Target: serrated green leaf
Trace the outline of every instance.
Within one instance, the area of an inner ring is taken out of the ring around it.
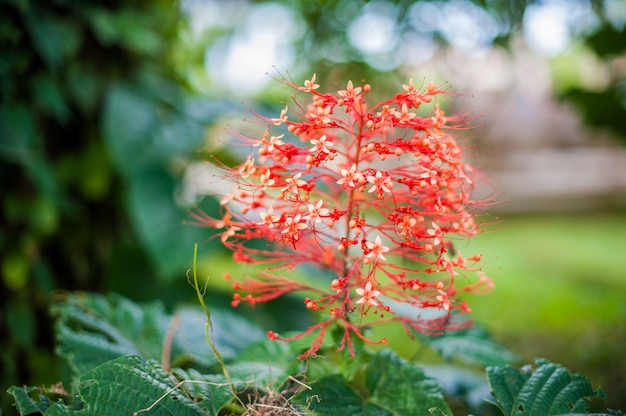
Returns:
[[[231,382],[237,390],[246,385],[245,381],[239,380],[235,378],[228,379],[222,374],[203,374],[193,369],[186,370],[180,369],[174,369],[173,372],[179,380],[187,380],[187,382],[181,386],[181,390],[187,391],[190,397],[195,397],[203,400],[203,406],[209,410],[209,414],[216,414],[225,406],[233,400],[233,394],[230,386]]]
[[[610,412],[608,413],[569,413],[566,415],[571,416],[623,416],[624,414],[623,412],[619,411],[610,410]],[[560,415],[555,415],[558,416],[562,416]]]
[[[523,373],[510,366],[506,366],[502,367],[488,367],[486,370],[488,378],[493,394],[497,401],[495,404],[499,407],[504,414],[508,414],[506,409],[512,409],[516,396],[528,377]]]
[[[172,376],[165,373],[159,365],[150,361],[146,362],[137,356],[124,356],[108,362],[94,369],[79,377],[76,387],[78,399],[83,403],[83,408],[76,411],[72,410],[62,403],[56,403],[45,412],[43,416],[58,416],[74,414],[100,416],[132,415],[144,409],[152,409],[145,415],[184,416],[217,415],[210,411],[211,405],[209,397],[197,397],[193,399],[186,395],[178,386],[179,380]]]
[[[424,371],[388,350],[384,350],[376,354],[368,365],[365,375],[365,381],[371,395],[369,401],[389,410],[398,415],[419,414],[428,414],[429,408],[439,408],[446,414],[452,414],[445,401],[442,391],[437,381],[425,375]]]
[[[44,395],[39,394],[37,401],[31,397],[31,393],[41,391],[41,389],[34,387],[22,387],[12,386],[6,392],[14,397],[14,403],[20,415],[26,415],[45,412],[50,406],[50,400]]]
[[[437,408],[441,415],[451,415],[451,411],[445,401],[440,387],[434,379],[427,377],[421,369],[388,350],[384,350],[375,354],[366,365],[363,373],[355,372],[355,378],[349,382],[340,375],[327,376],[311,384],[312,390],[303,392],[298,398],[299,403],[310,406],[312,410],[322,415],[387,416],[428,415],[430,409]],[[358,374],[364,374],[360,380]]]
[[[193,369],[184,370],[179,368],[172,370],[179,380],[191,380],[184,384],[184,388],[203,397],[208,397],[212,399],[213,410],[216,412],[233,399],[232,386],[238,391],[246,390],[250,391],[265,392],[275,386],[282,385],[286,378],[285,372],[260,358],[255,356],[256,360],[244,361],[228,365],[229,379],[223,374],[203,374]]]
[[[303,404],[307,404],[316,412],[322,415],[329,416],[335,416],[351,415],[356,416],[365,414],[365,408],[366,404],[361,396],[360,396],[350,387],[345,379],[340,375],[331,375],[321,379],[309,386],[313,389],[300,397],[304,398],[298,401]],[[367,413],[372,415],[375,413]]]
[[[276,367],[270,363],[259,360],[253,361],[244,361],[229,365],[228,368],[231,375],[234,379],[243,380],[250,386],[254,386],[260,389],[264,389],[269,386],[277,385],[283,382],[287,374],[282,368]]]
[[[159,302],[140,305],[118,295],[105,296],[94,294],[71,294],[63,301],[53,306],[53,313],[57,318],[58,353],[67,359],[71,367],[77,374],[81,374],[107,361],[123,355],[133,354],[148,359],[161,359],[165,334],[172,324],[177,329],[171,344],[171,356],[170,361],[173,367],[193,364],[199,368],[209,368],[217,362],[205,339],[205,316],[200,310],[184,309],[173,315],[167,314]],[[212,310],[212,329],[215,336],[215,345],[225,359],[230,359],[251,343],[263,337],[262,330],[230,311],[218,309]]]
[[[565,368],[551,364],[546,364],[537,369],[526,382],[518,394],[516,400],[518,407],[523,413],[529,412],[523,409],[528,409],[536,414],[556,414],[552,410],[553,399],[571,380],[569,373]],[[571,408],[558,409],[557,413],[568,412]]]
[[[488,367],[487,373],[495,403],[505,416],[540,415],[558,415],[582,413],[594,414],[607,412],[605,394],[600,390],[594,391],[588,379],[578,374],[571,374],[565,367],[543,360],[537,360],[534,367],[524,367],[519,370],[510,366],[498,367]]]

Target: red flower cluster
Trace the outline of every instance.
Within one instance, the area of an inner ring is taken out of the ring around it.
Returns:
[[[471,208],[480,202],[470,200],[473,170],[462,160],[463,152],[450,132],[468,127],[467,117],[461,114],[446,115],[435,99],[450,93],[432,83],[417,88],[412,80],[393,98],[370,107],[364,102],[371,86],[354,87],[351,81],[335,94],[318,92],[315,75],[302,86],[283,80],[300,94],[309,94],[313,100],[305,108],[294,100],[294,108],[285,107],[278,118],[258,118],[268,126],[261,139],[244,138],[254,151],[243,164],[223,173],[237,184],[233,191],[222,199],[223,217],[216,220],[199,211],[193,214],[199,225],[220,229],[222,243],[233,251],[235,261],[268,265],[264,271],[233,285],[236,291],[232,304],[264,302],[294,291],[304,291],[303,303],[307,309],[322,311],[323,320],[295,337],[283,338],[269,330],[268,337],[288,341],[317,332],[310,348],[302,354],[301,358],[317,353],[331,324],[339,324],[345,335],[338,349],[347,347],[353,356],[353,335],[369,343],[385,343],[368,339],[363,333],[364,328],[385,322],[400,321],[410,334],[413,330],[428,334],[466,327],[470,321],[457,316],[470,311],[465,303],[454,300],[458,290],[470,291],[491,286],[491,282],[476,265],[481,255],[466,258],[452,248],[451,239],[472,237],[478,230]],[[281,268],[291,269],[306,263],[327,270],[334,278],[311,284],[297,282],[278,273]],[[266,240],[266,249],[251,243],[256,240]],[[370,313],[374,319],[362,319]]]

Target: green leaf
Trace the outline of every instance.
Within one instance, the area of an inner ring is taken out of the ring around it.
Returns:
[[[37,331],[36,317],[31,305],[23,299],[13,299],[6,302],[4,306],[4,321],[10,337],[13,341],[17,342],[23,346],[30,347],[34,344]]]
[[[307,400],[297,400],[303,404],[308,403],[313,410],[318,413],[327,416],[336,416],[351,415],[356,416],[366,414],[365,409],[370,407],[348,384],[346,380],[340,375],[331,375],[321,379],[309,386],[313,389],[297,397],[303,397]]]
[[[13,102],[6,104],[0,104],[0,143],[0,158],[18,163],[24,166],[26,174],[39,189],[41,193],[55,201],[60,200],[58,185],[50,165],[44,156],[43,145],[43,140],[37,128],[36,118],[32,108],[32,104],[26,105],[20,103]]]
[[[269,386],[275,386],[281,384],[287,376],[286,371],[282,368],[273,366],[271,363],[258,359],[259,360],[243,361],[238,361],[232,364],[228,365],[228,371],[234,379],[241,380],[245,380],[248,386],[254,386],[258,389],[262,390]]]
[[[141,84],[112,85],[106,98],[103,132],[110,149],[114,161],[125,176],[132,177],[141,170],[158,166],[166,166],[176,157],[187,156],[201,144],[208,124],[224,109],[221,105],[193,100],[189,97],[185,97],[175,84],[168,80],[151,74],[144,74]]]
[[[76,54],[82,42],[82,37],[81,28],[79,24],[71,19],[58,16],[48,12],[41,12],[40,8],[36,7],[30,7],[26,16],[27,27],[35,48],[44,61],[50,69],[55,70],[64,63],[66,59],[71,57]]]
[[[65,76],[65,83],[67,86],[67,91],[77,107],[79,108],[82,114],[91,115],[97,110],[102,98],[102,92],[105,82],[99,75],[98,70],[94,68],[88,63],[81,61],[72,61],[68,66]]]
[[[35,103],[44,113],[51,116],[59,122],[65,124],[69,119],[71,115],[70,110],[58,81],[46,73],[40,73],[32,78],[30,86]]]
[[[494,404],[507,416],[536,415],[589,414],[606,413],[610,411],[606,407],[606,396],[602,390],[594,391],[588,379],[578,374],[572,374],[565,367],[543,360],[537,360],[534,366],[526,366],[519,370],[510,366],[498,367],[487,367],[487,374],[495,401]]]
[[[444,399],[440,386],[434,379],[427,377],[421,369],[402,359],[390,351],[384,350],[374,356],[366,371],[366,384],[371,394],[370,401],[393,411],[398,415],[417,414],[428,414],[428,409],[437,407],[445,410],[447,414],[451,414]]]
[[[117,42],[121,36],[120,33],[119,26],[116,21],[115,13],[100,7],[86,7],[84,11],[85,17],[89,22],[89,26],[93,32],[94,35],[102,45],[109,46]]]
[[[626,45],[626,27],[622,27],[620,31],[610,24],[606,23],[592,35],[587,38],[586,41],[596,54],[601,57],[612,56],[617,56],[625,51]]]
[[[176,279],[181,278],[181,271],[187,267],[193,244],[199,241],[204,241],[211,235],[204,229],[184,224],[190,217],[188,211],[176,205],[174,197],[179,182],[166,171],[160,168],[156,167],[150,170],[146,169],[136,173],[134,178],[130,182],[126,201],[127,211],[137,234],[159,273],[159,278]],[[206,245],[203,249],[211,249],[217,245],[213,242]]]
[[[618,138],[624,139],[626,136],[626,123],[623,86],[616,85],[612,85],[604,91],[592,91],[583,89],[579,87],[573,88],[566,93],[562,94],[563,98],[571,103],[580,110],[585,123],[595,127],[608,127],[618,134]]]
[[[36,400],[31,397],[31,393],[36,392],[41,392],[41,388],[31,387],[22,387],[12,386],[6,391],[14,397],[14,403],[20,415],[38,414],[46,411],[50,406],[50,401],[48,397],[42,394],[38,395],[38,400]]]
[[[468,330],[448,332],[441,336],[437,337],[420,338],[441,355],[445,360],[456,360],[473,365],[478,365],[482,367],[503,365],[511,363],[519,359],[516,355],[500,344],[492,340],[489,336],[487,332],[480,328],[475,327]]]
[[[0,103],[0,134],[3,139],[0,143],[0,157],[7,160],[12,160],[26,164],[27,160],[36,152],[38,133],[36,129],[33,113],[30,106],[14,103]]]
[[[162,47],[163,41],[162,34],[150,27],[150,22],[144,12],[140,10],[127,10],[127,13],[120,13],[116,15],[118,24],[121,31],[122,41],[124,47],[135,53],[149,55],[153,56],[157,54]]]
[[[158,77],[145,74],[142,84],[116,85],[111,88],[106,100],[103,128],[103,133],[114,164],[128,184],[127,207],[135,230],[160,273],[160,277],[173,277],[186,267],[193,244],[208,238],[205,230],[182,224],[190,218],[186,207],[179,206],[174,198],[181,179],[174,175],[170,167],[175,163],[190,157],[201,143],[208,123],[224,108],[211,103],[183,100],[180,92],[174,84]]]
[[[485,400],[491,397],[489,385],[483,371],[456,364],[428,364],[420,362],[419,367],[424,370],[425,374],[437,380],[443,392],[446,397],[453,398],[455,407],[462,406],[466,408],[470,412],[482,415],[492,415],[496,414],[497,409],[495,409]]]
[[[108,362],[93,369],[79,378],[76,385],[78,399],[83,403],[83,408],[79,410],[72,410],[65,403],[57,402],[44,413],[45,416],[53,416],[79,414],[84,415],[132,415],[142,410],[150,408],[149,412],[140,412],[150,416],[165,415],[190,416],[203,415],[216,415],[211,397],[203,395],[201,391],[193,392],[201,394],[190,397],[185,390],[180,388],[178,379],[164,372],[160,366],[152,361],[145,361],[137,356],[124,356]]]
[[[204,399],[202,406],[208,408],[210,414],[216,414],[225,406],[233,400],[233,396],[230,383],[233,383],[235,388],[240,389],[246,385],[245,381],[236,378],[232,378],[228,381],[223,374],[203,374],[193,369],[185,370],[178,368],[173,370],[173,372],[179,380],[187,380],[190,381],[181,386],[191,396]]]
[[[141,10],[137,10],[128,7],[119,9],[114,12],[105,9],[93,7],[85,12],[87,18],[89,19],[95,35],[102,44],[107,45],[117,44],[123,48],[139,54],[153,55],[158,52],[162,46],[163,40],[161,35],[155,31],[151,20],[156,20],[154,15],[150,15],[153,10],[150,10],[145,7]]]
[[[388,350],[383,350],[374,355],[366,366],[363,373],[355,372],[355,378],[350,382],[340,375],[330,375],[311,384],[312,391],[307,391],[298,396],[298,401],[323,415],[385,416],[428,415],[430,409],[439,409],[440,414],[450,415],[451,411],[445,401],[440,387],[434,379],[427,377],[421,369]],[[364,374],[361,380],[357,374]]]
[[[178,368],[172,370],[178,379],[192,381],[182,386],[194,394],[203,397],[211,398],[214,413],[233,400],[231,385],[240,392],[245,389],[249,391],[266,392],[269,387],[282,385],[287,377],[284,370],[276,366],[270,361],[266,361],[263,356],[251,357],[249,356],[232,364],[227,365],[229,378],[222,374],[203,374],[194,369],[183,370]]]
[[[295,343],[291,342],[288,343],[265,338],[256,342],[237,355],[234,365],[233,372],[243,375],[239,372],[243,371],[248,373],[248,380],[252,370],[253,379],[260,380],[267,385],[280,384],[288,374],[296,374],[302,371],[303,362],[296,357],[303,351],[296,347]]]
[[[11,249],[0,262],[0,269],[2,273],[2,283],[8,288],[14,291],[18,291],[22,290],[27,286],[30,275],[29,271],[30,267],[30,260],[27,254],[22,251],[12,250]],[[14,318],[7,310],[7,316],[10,329],[11,318]],[[28,328],[24,328],[24,332],[29,332]]]
[[[57,318],[57,325],[58,353],[65,358],[76,373],[81,374],[107,361],[123,355],[134,354],[146,359],[162,359],[163,347],[165,335],[169,328],[175,328],[175,335],[171,343],[170,366],[175,367],[192,364],[201,368],[208,368],[216,365],[217,361],[207,344],[205,337],[205,316],[200,310],[182,309],[174,315],[167,314],[159,302],[140,305],[118,295],[70,294],[65,300],[53,307],[53,313]],[[215,345],[225,359],[230,359],[252,342],[263,337],[263,331],[230,311],[212,308],[212,332],[215,336]]]

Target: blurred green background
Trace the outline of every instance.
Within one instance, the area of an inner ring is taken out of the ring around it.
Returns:
[[[221,143],[229,137],[223,126],[238,130],[246,113],[240,102],[261,112],[277,113],[290,93],[274,79],[280,72],[301,82],[315,72],[324,89],[332,90],[350,80],[369,83],[382,94],[393,93],[410,78],[450,82],[453,90],[467,94],[459,98],[459,107],[473,110],[484,125],[466,135],[474,163],[490,178],[481,192],[494,192],[502,203],[493,207],[486,233],[460,248],[484,253],[486,271],[498,285],[491,295],[470,300],[477,319],[514,351],[527,358],[542,356],[584,373],[607,390],[612,406],[626,410],[626,324],[626,212],[626,3],[622,0],[544,0],[364,1],[360,0],[202,1],[139,0],[99,2],[0,0],[0,187],[1,191],[0,268],[0,391],[14,384],[51,384],[63,378],[63,366],[54,357],[53,325],[47,310],[57,290],[115,291],[138,301],[161,299],[169,308],[194,299],[185,277],[197,241],[208,273],[213,260],[227,256],[205,230],[183,225],[194,203],[211,213],[217,202],[202,196],[203,190],[220,185],[203,162],[214,153],[225,161],[240,158]],[[0,407],[10,415],[9,395],[2,395]],[[213,302],[228,303],[230,295],[217,293]]]

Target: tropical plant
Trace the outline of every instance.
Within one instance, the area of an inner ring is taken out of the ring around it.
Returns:
[[[53,306],[59,353],[72,369],[72,383],[40,387],[10,387],[19,414],[68,415],[72,414],[281,415],[446,415],[471,413],[514,415],[624,415],[607,407],[604,391],[594,390],[588,379],[543,359],[519,369],[510,365],[517,357],[489,337],[480,327],[470,328],[469,307],[459,299],[459,292],[488,288],[491,282],[474,266],[481,256],[465,258],[447,241],[453,236],[472,236],[478,231],[469,208],[476,205],[467,197],[474,178],[452,134],[468,124],[465,116],[446,115],[434,99],[446,92],[432,83],[417,89],[411,81],[395,97],[368,108],[365,98],[371,86],[355,87],[351,82],[336,94],[320,93],[313,77],[301,86],[283,79],[298,92],[314,96],[311,105],[297,105],[301,118],[292,120],[286,107],[277,118],[260,118],[269,126],[287,125],[287,137],[266,130],[260,139],[241,137],[257,153],[235,168],[224,168],[224,176],[236,183],[234,191],[222,196],[222,217],[216,219],[199,210],[193,215],[199,225],[223,230],[216,235],[233,254],[234,261],[263,265],[257,277],[234,281],[233,307],[243,302],[256,305],[296,291],[304,291],[303,308],[316,314],[320,322],[282,336],[228,310],[213,307],[204,300],[211,281],[202,282],[197,273],[197,244],[189,280],[197,295],[202,310],[183,308],[169,315],[160,302],[140,305],[118,295],[66,294]],[[372,326],[400,323],[423,348],[411,361],[371,339]],[[318,269],[308,277],[302,265],[315,264]],[[290,272],[288,278],[275,272],[283,267]],[[487,380],[477,374],[486,368]],[[471,281],[471,271],[479,276]]]

